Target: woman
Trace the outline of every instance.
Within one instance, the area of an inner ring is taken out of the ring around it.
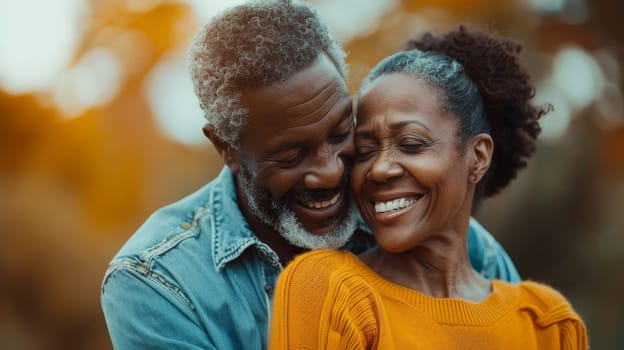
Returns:
[[[516,61],[520,46],[510,41],[461,28],[442,36],[427,35],[408,44],[408,49],[384,60],[370,73],[360,90],[355,138],[357,158],[352,173],[351,187],[363,217],[374,233],[379,246],[358,256],[342,251],[315,251],[302,255],[287,267],[279,279],[275,295],[270,348],[325,349],[587,349],[585,326],[564,297],[550,287],[529,281],[516,285],[496,280],[488,282],[471,268],[466,248],[469,218],[481,200],[506,187],[533,152],[539,130],[538,119],[550,109],[529,104],[535,92],[526,72]]]

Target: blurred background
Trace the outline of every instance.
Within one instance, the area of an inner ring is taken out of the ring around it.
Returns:
[[[185,66],[185,49],[199,25],[226,7],[242,1],[174,0],[0,0],[0,349],[111,349],[99,302],[100,283],[109,260],[152,211],[193,191],[216,175],[223,164],[200,132],[203,121]],[[593,349],[624,349],[624,272],[624,188],[624,28],[621,24],[624,2],[611,0],[379,0],[312,0],[348,52],[351,69],[350,87],[354,92],[366,72],[380,59],[398,50],[404,41],[427,30],[447,30],[462,22],[507,35],[525,44],[522,57],[537,84],[537,101],[553,103],[555,110],[542,121],[543,132],[537,153],[510,188],[482,206],[477,218],[503,243],[524,277],[548,283],[563,291],[586,321]]]

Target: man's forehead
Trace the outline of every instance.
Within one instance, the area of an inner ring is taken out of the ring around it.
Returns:
[[[328,134],[337,128],[344,126],[343,131],[352,123],[351,107],[348,107],[340,113],[333,116],[327,116],[310,123],[309,120],[293,118],[288,120],[276,127],[271,127],[267,125],[253,126],[251,128],[263,134],[263,145],[264,152],[268,155],[273,155],[282,152],[324,142]],[[299,122],[292,123],[294,120]]]
[[[344,80],[327,56],[318,58],[312,65],[295,74],[287,81],[267,87],[244,91],[243,97],[244,106],[248,108],[248,118],[243,133],[245,139],[261,142],[264,149],[271,149],[283,143],[292,143],[324,140],[330,132],[345,120],[352,121],[352,100],[349,94]]]
[[[242,105],[247,108],[251,119],[256,116],[267,114],[274,114],[278,113],[304,117],[319,110],[337,103],[343,104],[346,100],[351,104],[351,98],[344,80],[335,67],[333,62],[323,53],[310,65],[294,74],[286,81],[263,87],[244,89],[241,98]]]
[[[294,90],[310,90],[312,83],[319,82],[334,83],[343,92],[348,94],[348,91],[345,79],[341,76],[333,62],[325,53],[321,53],[316,59],[306,66],[292,73],[286,80],[259,87],[249,87],[241,89],[242,94],[244,97],[251,94],[272,95],[278,93],[287,93]]]

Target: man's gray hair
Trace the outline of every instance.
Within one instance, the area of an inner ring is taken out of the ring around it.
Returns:
[[[344,51],[329,31],[327,25],[320,20],[318,13],[307,5],[290,0],[267,0],[251,2],[228,9],[205,25],[193,39],[187,54],[187,62],[196,93],[208,123],[214,126],[216,135],[223,141],[238,149],[240,132],[245,124],[248,110],[241,103],[241,93],[243,89],[261,87],[285,81],[296,72],[312,63],[321,53],[326,53],[333,62],[341,76],[346,80],[347,74]]]

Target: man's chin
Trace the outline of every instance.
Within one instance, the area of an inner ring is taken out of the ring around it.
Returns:
[[[355,230],[357,223],[357,208],[351,205],[346,211],[339,216],[325,218],[325,220],[320,222],[309,221],[305,224],[291,211],[285,211],[278,220],[279,221],[278,230],[282,236],[292,244],[296,246],[308,249],[336,249],[342,247],[348,240]]]
[[[317,223],[313,225],[301,225],[310,235],[319,236],[324,236],[331,233],[335,232],[340,229],[340,224],[344,221],[345,217],[341,217],[343,218],[333,220],[333,221],[328,223],[324,225]]]

